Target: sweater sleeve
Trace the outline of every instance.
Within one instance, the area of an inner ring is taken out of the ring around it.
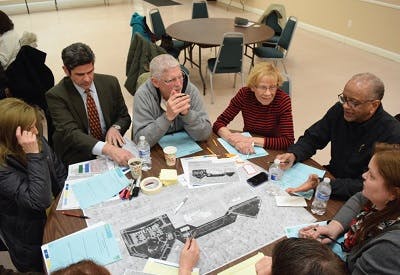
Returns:
[[[223,127],[226,127],[236,116],[241,110],[241,106],[244,99],[244,95],[245,91],[243,86],[238,92],[231,100],[228,106],[223,112],[223,113],[219,115],[217,119],[214,123],[213,126],[213,130],[215,134],[218,134],[219,129]]]
[[[300,137],[296,143],[288,148],[288,152],[293,153],[296,157],[296,161],[300,162],[310,158],[315,154],[317,149],[322,149],[330,142],[331,138],[330,133],[331,125],[331,121],[333,117],[337,114],[338,110],[342,106],[336,104],[330,108],[323,118],[315,123],[305,131],[304,135]]]
[[[181,117],[184,124],[184,129],[194,140],[198,141],[202,141],[207,139],[210,135],[212,130],[210,121],[207,113],[204,106],[202,99],[198,90],[193,84],[189,82],[186,91],[190,96],[190,109],[187,115]]]
[[[357,216],[360,212],[363,206],[367,201],[367,200],[364,196],[363,197],[361,192],[358,192],[349,199],[342,207],[338,212],[333,219],[334,220],[338,221],[342,226],[343,227],[345,232],[348,230],[351,220]]]
[[[278,122],[278,137],[266,137],[264,145],[265,145],[265,148],[275,150],[285,150],[294,143],[294,135],[293,122],[291,102],[290,97],[286,94],[282,94],[282,98],[279,102],[279,108],[280,112],[277,118]]]

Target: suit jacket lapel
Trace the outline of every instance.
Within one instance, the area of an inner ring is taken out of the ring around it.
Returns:
[[[84,103],[82,98],[78,91],[76,89],[72,82],[72,81],[69,77],[65,79],[68,92],[67,94],[69,97],[71,104],[71,108],[73,108],[77,114],[77,117],[81,118],[85,117],[87,118],[87,115]],[[87,119],[80,119],[76,121],[79,125],[79,123],[83,123],[84,129],[85,127],[87,134],[88,132],[89,127],[88,123],[88,119]]]
[[[101,109],[103,114],[103,116],[106,126],[106,131],[111,125],[110,117],[109,115],[111,112],[110,108],[111,110],[112,103],[108,101],[111,99],[108,97],[108,93],[107,89],[108,85],[105,85],[107,84],[102,82],[105,82],[95,74],[94,77],[94,82],[99,100]]]

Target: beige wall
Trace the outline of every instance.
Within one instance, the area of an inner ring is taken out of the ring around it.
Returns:
[[[277,3],[285,5],[287,16],[294,15],[302,22],[354,39],[393,52],[400,54],[400,9],[382,6],[357,0],[279,0],[275,1],[257,0],[246,0],[246,8],[254,8],[262,10],[266,9],[270,3]],[[396,1],[398,4],[400,7],[400,1]]]

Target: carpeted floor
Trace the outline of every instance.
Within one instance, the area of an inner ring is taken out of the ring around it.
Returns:
[[[142,0],[156,6],[166,6],[177,5],[181,5],[180,3],[170,0]]]

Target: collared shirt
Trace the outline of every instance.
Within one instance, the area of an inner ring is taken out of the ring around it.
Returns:
[[[107,131],[105,122],[104,118],[100,104],[99,99],[96,88],[94,84],[94,82],[93,81],[90,87],[91,94],[95,102],[97,110],[99,115],[100,123],[103,135],[105,135]],[[104,146],[105,146],[105,142],[101,141],[98,141],[92,149],[92,154],[95,155],[102,155],[102,151]],[[87,112],[87,108],[86,104],[87,100],[87,96],[84,89],[73,82],[74,87],[75,87],[81,96],[83,100],[86,112]]]

